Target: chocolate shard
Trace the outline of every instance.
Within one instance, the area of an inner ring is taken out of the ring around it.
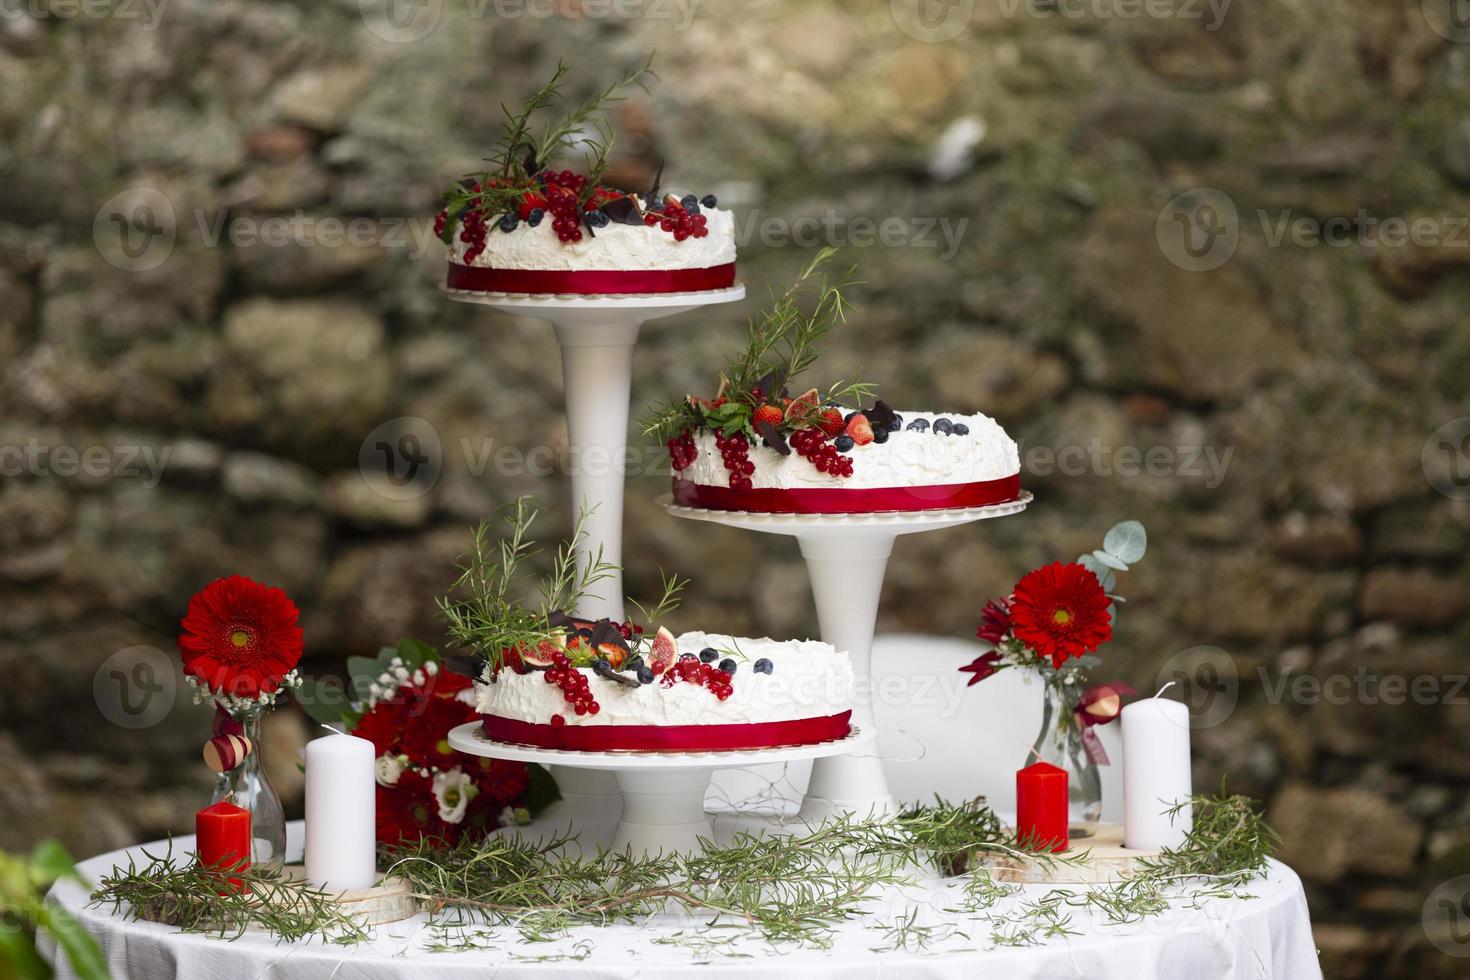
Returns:
[[[634,199],[630,196],[624,196],[609,201],[600,208],[615,223],[620,223],[628,225],[643,225],[643,215]]]
[[[550,612],[547,617],[549,626],[562,629],[568,631],[574,631],[576,628],[576,622],[571,616],[564,612],[559,610]]]
[[[458,653],[447,653],[442,656],[444,666],[452,672],[476,680],[481,680],[488,659],[482,655],[474,655]]]
[[[631,688],[637,688],[642,686],[637,678],[616,669],[604,661],[599,660],[594,662],[592,669],[597,675]]]
[[[885,401],[877,400],[872,408],[865,410],[864,414],[874,429],[887,428],[897,416],[894,411]]]
[[[764,400],[776,394],[785,392],[785,373],[778,369],[773,370],[757,380],[754,386],[758,399]]]
[[[756,431],[760,433],[766,446],[777,451],[781,456],[789,456],[792,452],[785,438],[771,422],[762,421],[755,424]]]
[[[659,193],[661,186],[661,182],[664,171],[664,164],[661,160],[650,190],[646,199],[656,206],[660,199]]]
[[[539,174],[543,168],[537,159],[535,153],[535,148],[529,144],[523,144],[526,148],[526,153],[523,159],[523,167],[527,175],[532,176]]]
[[[626,650],[627,644],[619,628],[608,619],[600,619],[594,626],[589,637],[591,644],[596,647],[606,643],[610,643],[621,647]]]

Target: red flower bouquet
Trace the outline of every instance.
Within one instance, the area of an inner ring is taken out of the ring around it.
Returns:
[[[295,670],[303,651],[303,632],[297,624],[299,610],[283,591],[237,575],[213,581],[189,601],[178,642],[186,676],[203,698],[207,697],[230,710],[254,703],[270,704],[282,688],[296,685]]]
[[[990,600],[984,608],[977,636],[994,647],[959,670],[971,673],[970,686],[1009,666],[1036,669],[1050,682],[1081,696],[1080,678],[1098,660],[1093,654],[1111,639],[1117,604],[1124,600],[1113,593],[1116,571],[1124,571],[1146,551],[1146,534],[1141,524],[1131,521],[1116,525],[1104,538],[1103,547],[1070,563],[1056,562],[1033,570],[1021,578],[1009,596]]]

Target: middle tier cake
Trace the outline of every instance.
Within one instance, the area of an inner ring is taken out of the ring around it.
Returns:
[[[675,637],[665,629],[646,639],[615,623],[568,622],[566,643],[542,643],[535,652],[506,658],[503,666],[477,685],[477,704],[487,735],[496,740],[545,748],[590,751],[727,751],[813,744],[847,737],[854,695],[854,675],[848,656],[825,643],[808,640],[781,641],[692,632]]]

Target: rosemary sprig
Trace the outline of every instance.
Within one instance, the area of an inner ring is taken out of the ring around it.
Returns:
[[[496,543],[492,542],[493,522],[483,520],[475,529],[472,544],[447,595],[437,600],[452,641],[485,657],[492,670],[501,665],[504,650],[531,647],[554,636],[548,618],[552,612],[571,610],[595,584],[610,577],[617,567],[603,559],[600,548],[584,565],[577,562],[576,551],[586,539],[586,512],[579,516],[572,538],[557,549],[550,575],[539,584],[540,602],[536,607],[527,606],[520,597],[522,566],[540,551],[529,532],[540,513],[531,497],[519,497],[504,521],[510,530]]]
[[[193,853],[176,859],[171,844],[167,852],[158,856],[143,850],[144,863],[130,859],[126,867],[116,865],[110,874],[102,877],[92,897],[93,906],[108,906],[132,918],[174,925],[185,932],[200,933],[228,940],[240,938],[252,925],[265,930],[284,943],[320,936],[339,945],[365,942],[369,937],[361,925],[342,911],[330,895],[299,880],[257,867],[229,871],[228,878],[239,880],[245,888],[237,891],[222,887],[221,873],[197,865]]]

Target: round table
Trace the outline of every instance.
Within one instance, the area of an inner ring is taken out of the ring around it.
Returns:
[[[266,934],[250,934],[231,942],[181,933],[168,926],[130,921],[103,908],[87,908],[88,890],[70,881],[56,885],[51,897],[74,913],[101,942],[114,977],[195,980],[262,978],[326,980],[485,978],[685,978],[697,971],[725,978],[953,977],[1004,980],[1222,980],[1315,980],[1321,978],[1301,882],[1288,867],[1273,861],[1269,875],[1249,886],[1250,899],[1206,900],[1200,908],[1178,908],[1139,924],[1111,927],[1074,911],[1071,926],[1078,934],[1029,947],[992,947],[990,925],[974,915],[954,911],[961,885],[936,879],[878,896],[865,916],[839,925],[831,949],[772,947],[745,929],[710,927],[705,918],[667,916],[641,926],[583,927],[557,942],[528,944],[512,927],[490,930],[490,947],[469,952],[432,952],[426,946],[432,940],[424,916],[375,928],[370,944],[344,948],[317,941],[282,945]],[[893,950],[892,925],[911,916],[918,927],[932,927],[925,945]],[[83,876],[94,882],[140,849],[103,854],[78,865]],[[1026,886],[1022,894],[1001,901],[991,911],[1044,894],[1051,886]],[[291,824],[288,853],[300,854],[302,825]],[[191,836],[174,840],[175,854],[193,849]],[[157,855],[168,845],[161,842],[144,846]],[[56,975],[74,976],[62,961]]]

